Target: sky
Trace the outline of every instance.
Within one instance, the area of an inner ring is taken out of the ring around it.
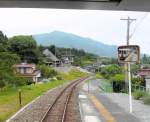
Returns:
[[[150,39],[149,41],[150,33],[150,17],[149,13],[143,12],[116,11],[93,10],[78,10],[56,9],[46,9],[12,8],[0,8],[0,30],[1,30],[9,37],[11,37],[17,35],[28,35],[44,33],[48,33],[56,30],[71,33],[76,34],[80,36],[94,39],[94,40],[102,42],[106,44],[115,45],[126,45],[126,41],[127,21],[120,20],[120,19],[129,17],[137,20],[133,22],[132,22],[130,28],[131,26],[130,32],[131,36],[133,34],[132,38],[130,38],[130,44],[134,44],[139,45],[142,53],[150,54]]]

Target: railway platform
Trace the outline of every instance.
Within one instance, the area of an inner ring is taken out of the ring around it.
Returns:
[[[99,82],[95,81],[93,81],[88,87],[88,84],[86,83],[80,88],[79,99],[80,110],[82,122],[142,122],[137,117],[130,113],[126,111],[118,105],[104,95],[104,94],[100,89],[98,86],[99,86]]]

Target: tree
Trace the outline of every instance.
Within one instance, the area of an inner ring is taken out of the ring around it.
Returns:
[[[32,36],[15,36],[11,38],[10,38],[8,42],[9,46],[9,51],[16,53],[21,57],[21,60],[24,60],[22,61],[27,60],[29,62],[38,63],[39,53],[36,42]]]
[[[57,75],[57,73],[52,67],[44,65],[39,65],[41,66],[38,66],[41,71],[41,73],[43,77],[48,78],[53,77]]]
[[[15,52],[21,52],[22,50],[31,49],[35,49],[36,47],[36,42],[32,36],[15,36],[9,39],[9,47],[10,45],[9,49],[10,51]]]
[[[7,43],[8,39],[6,35],[5,36],[1,30],[0,33],[0,52],[3,52],[7,51]]]
[[[56,47],[55,45],[52,45],[47,48],[55,55]]]
[[[2,88],[3,89],[5,85],[4,81],[0,80],[0,88],[2,92]]]
[[[125,75],[123,74],[118,74],[114,75],[111,79],[111,81],[120,82],[124,82],[125,80]]]
[[[7,52],[1,52],[0,55],[0,82],[1,88],[5,86],[4,85],[10,84],[13,85],[23,84],[23,82],[24,82],[22,78],[21,78],[18,80],[17,79],[17,77],[13,70],[13,67],[11,67],[15,64],[20,62],[20,57],[18,55]],[[19,83],[17,82],[18,81],[19,81]]]
[[[118,74],[122,73],[122,68],[118,65],[114,64],[112,65],[106,66],[101,68],[100,71],[100,72],[105,78],[109,78],[108,79],[116,74]]]
[[[0,32],[0,43],[6,43],[6,42],[8,39],[6,35],[5,36],[1,30]]]

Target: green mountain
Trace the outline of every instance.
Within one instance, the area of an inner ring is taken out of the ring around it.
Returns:
[[[51,45],[55,45],[59,47],[72,48],[82,49],[86,51],[87,52],[95,54],[101,56],[107,56],[116,57],[117,50],[117,46],[112,45],[108,45],[92,39],[83,37],[68,33],[59,31],[54,31],[50,33],[39,34],[37,35],[33,35],[33,36],[37,42],[39,46],[40,45],[47,46]]]

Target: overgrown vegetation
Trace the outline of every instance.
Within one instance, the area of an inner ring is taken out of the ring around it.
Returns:
[[[17,110],[21,108],[19,107],[18,94],[18,89],[21,89],[22,91],[22,104],[23,106],[28,103],[35,98],[48,90],[63,84],[67,82],[68,81],[76,79],[80,77],[86,76],[87,74],[74,69],[67,74],[60,73],[58,76],[62,78],[62,80],[52,80],[49,82],[41,84],[37,84],[27,85],[21,86],[16,88],[10,87],[5,88],[4,90],[0,92],[0,121],[4,121],[5,120],[11,115],[17,111]]]
[[[41,71],[41,73],[42,77],[47,78],[51,78],[57,76],[57,72],[52,68],[53,67],[47,66],[43,64],[44,65],[39,65],[38,67]]]
[[[150,95],[146,96],[143,98],[144,105],[145,104],[150,105]]]
[[[139,91],[134,91],[133,94],[134,99],[138,100],[149,95],[148,94],[147,92],[138,90]]]

